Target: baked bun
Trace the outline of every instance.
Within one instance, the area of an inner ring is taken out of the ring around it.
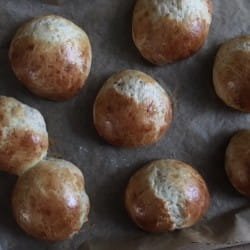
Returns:
[[[212,4],[211,0],[141,0],[137,0],[136,3],[133,16],[132,27],[133,39],[142,56],[152,63],[157,65],[161,65],[174,62],[188,57],[192,55],[200,49],[204,43],[207,37],[212,18]]]
[[[150,163],[135,173],[131,178],[127,187],[125,197],[125,204],[128,212],[133,221],[143,230],[151,232],[164,232],[189,227],[196,223],[206,212],[210,203],[209,193],[205,182],[196,170],[184,163],[176,160],[158,160]]]
[[[250,112],[250,36],[242,36],[233,39],[227,42],[221,46],[217,54],[213,70],[213,78],[215,90],[218,96],[229,106],[238,110],[245,112]]]
[[[30,91],[39,96],[53,100],[63,100],[68,99],[77,94],[83,86],[89,74],[92,58],[91,46],[87,34],[80,28],[68,20],[63,17],[52,15],[35,18],[27,23],[20,27],[12,41],[9,52],[9,56],[12,68],[17,77]]]
[[[95,101],[93,114],[95,126],[100,136],[110,143],[115,145],[129,147],[137,147],[155,143],[162,137],[169,127],[172,119],[172,109],[170,100],[168,95],[162,87],[153,79],[149,76],[141,72],[133,70],[125,70],[111,76],[105,83],[98,95]]]
[[[231,138],[231,139],[226,151],[225,162],[225,168],[230,181],[236,190],[237,190],[242,194],[250,198],[250,150],[249,152],[250,146],[250,130],[246,130],[239,132]]]
[[[0,171],[5,171],[13,174],[20,175],[33,166],[46,156],[48,148],[48,136],[44,119],[39,111],[26,105],[11,97],[0,96]]]
[[[13,211],[17,222],[22,229],[32,236],[42,240],[51,241],[57,241],[66,239],[72,236],[80,230],[83,224],[87,219],[89,211],[89,199],[85,191],[83,174],[81,172],[76,166],[71,163],[64,160],[50,158],[40,162],[33,168],[24,173],[18,180],[14,189],[12,200]]]

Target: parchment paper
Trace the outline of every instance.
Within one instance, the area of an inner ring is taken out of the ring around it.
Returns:
[[[17,178],[0,173],[0,250],[62,250],[66,249],[97,250],[122,250],[211,249],[218,249],[225,246],[247,243],[250,239],[250,202],[235,191],[227,179],[224,169],[224,152],[230,137],[240,129],[250,128],[250,115],[237,112],[225,106],[216,96],[212,84],[212,66],[219,44],[234,36],[250,33],[250,0],[214,0],[214,13],[212,26],[205,46],[194,57],[172,65],[157,68],[146,62],[138,53],[131,39],[131,19],[134,0],[65,0],[61,6],[46,5],[40,0],[0,0],[0,94],[14,97],[40,110],[45,117],[52,144],[50,154],[62,157],[73,162],[83,170],[86,180],[87,191],[91,201],[91,211],[89,221],[73,239],[53,244],[36,240],[25,234],[16,224],[11,213],[11,191]],[[11,70],[7,55],[10,40],[19,25],[35,16],[50,13],[62,15],[74,21],[88,33],[93,46],[93,63],[91,73],[86,85],[78,96],[69,101],[60,103],[52,102],[36,97],[21,86]],[[149,161],[163,158],[175,158],[186,162],[197,168],[207,181],[211,196],[211,206],[207,215],[198,225],[190,229],[164,234],[147,234],[138,229],[127,216],[123,204],[124,189],[129,178],[136,170]],[[92,109],[95,96],[105,80],[113,73],[124,69],[136,69],[146,72],[159,81],[164,88],[171,94],[174,102],[174,120],[171,128],[164,138],[155,145],[139,149],[123,149],[111,146],[98,137],[92,123]],[[193,241],[203,243],[190,245]]]

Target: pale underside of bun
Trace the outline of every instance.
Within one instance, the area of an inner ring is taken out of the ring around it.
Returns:
[[[191,226],[197,222],[206,212],[209,204],[209,194],[205,183],[201,176],[191,167],[185,163],[174,160],[162,160],[152,162],[140,170],[131,178],[126,191],[126,206],[130,215],[137,225],[146,231],[157,232],[171,231]]]
[[[243,112],[250,112],[250,36],[243,36],[232,39],[221,46],[216,56],[213,71],[213,79],[215,90],[218,96],[229,106]]]
[[[23,229],[32,236],[43,240],[54,241],[64,240],[71,237],[81,229],[83,223],[87,221],[89,210],[89,199],[85,191],[83,175],[77,167],[71,163],[63,160],[54,159],[50,158],[41,162],[19,178],[15,187],[12,198],[13,211],[18,224]]]
[[[170,99],[164,89],[153,79],[144,73],[132,70],[126,70],[113,75],[105,82],[96,99],[93,113],[95,125],[99,134],[110,143],[115,145],[132,147],[136,147],[154,143],[160,139],[166,131],[170,125],[172,117],[172,109]]]
[[[14,71],[18,79],[32,92],[42,97],[53,100],[63,100],[68,99],[77,94],[83,86],[89,74],[91,65],[92,55],[90,42],[86,33],[77,26],[68,20],[58,16],[51,15],[36,18],[20,27],[12,41],[9,53],[9,57]]]
[[[133,39],[136,46],[142,55],[153,64],[162,65],[180,60],[190,56],[199,50],[204,43],[208,33],[212,17],[212,2],[209,0],[157,0],[138,0],[134,9],[132,29]]]
[[[250,159],[250,150],[249,152],[250,144],[250,130],[244,130],[235,134],[231,139],[226,151],[225,162],[225,168],[230,181],[237,191],[238,191],[242,194],[250,198],[250,163],[249,165]]]
[[[10,97],[0,96],[0,170],[8,172],[12,174],[20,175],[28,169],[36,164],[46,156],[48,147],[48,136],[44,119],[39,111],[22,103],[15,99]]]

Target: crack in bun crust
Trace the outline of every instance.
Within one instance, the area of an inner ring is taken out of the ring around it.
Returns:
[[[143,230],[151,232],[163,232],[172,231],[176,229],[180,229],[192,226],[204,216],[208,208],[210,201],[209,193],[205,182],[198,172],[190,166],[182,162],[175,160],[158,160],[150,163],[136,172],[130,179],[126,189],[125,198],[125,205],[129,215],[136,224]]]

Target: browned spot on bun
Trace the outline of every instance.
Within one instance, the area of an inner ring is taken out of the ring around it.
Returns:
[[[32,131],[14,130],[8,137],[8,141],[1,147],[0,154],[0,169],[7,172],[20,175],[29,164],[35,160],[33,159],[40,159],[42,153],[47,152],[48,146],[48,141],[47,134],[43,135],[36,134]]]
[[[132,190],[128,187],[126,191],[126,200],[125,204],[129,215],[136,224],[142,229],[149,232],[157,232],[172,231],[173,225],[167,210],[165,207],[164,202],[153,194],[148,190],[143,191],[139,193],[141,191],[140,185],[138,188],[140,191],[135,190],[137,189]],[[130,186],[139,184],[130,180]]]

